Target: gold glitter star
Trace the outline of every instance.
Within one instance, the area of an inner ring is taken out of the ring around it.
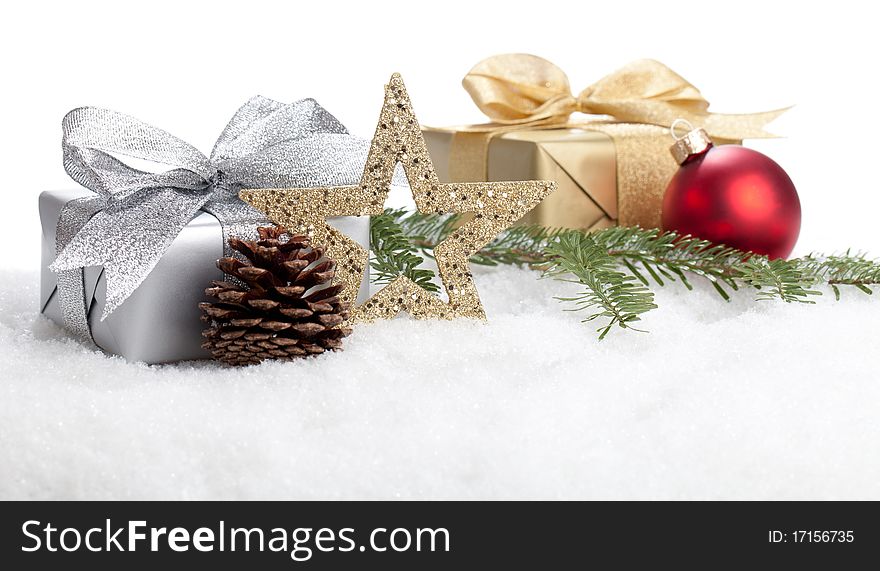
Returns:
[[[356,186],[324,187],[305,189],[267,189],[241,190],[241,198],[262,211],[274,222],[293,231],[308,233],[316,243],[325,243],[327,256],[337,261],[336,283],[346,284],[341,296],[348,301],[354,300],[368,262],[368,251],[328,225],[326,217],[376,215],[382,214],[396,165],[402,163],[418,211],[422,213],[469,213],[471,217],[435,247],[434,252],[440,276],[448,297],[448,302],[422,288],[408,278],[400,276],[352,311],[352,321],[369,321],[380,318],[391,318],[403,310],[416,318],[453,318],[457,317],[486,318],[469,267],[469,258],[555,190],[556,182],[535,181],[440,183],[436,174],[404,84],[399,74],[394,74],[385,89],[385,99],[360,184]]]

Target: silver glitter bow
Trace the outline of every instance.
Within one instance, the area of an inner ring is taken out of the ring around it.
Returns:
[[[64,117],[62,146],[65,171],[76,181],[97,194],[70,202],[62,210],[56,233],[57,258],[50,267],[58,276],[59,298],[66,323],[72,331],[86,338],[90,337],[87,318],[88,308],[84,293],[83,267],[103,266],[107,290],[102,320],[126,300],[141,284],[183,228],[201,210],[216,216],[222,225],[225,248],[228,236],[248,235],[265,217],[237,197],[239,188],[302,187],[355,184],[360,179],[370,142],[350,135],[344,126],[311,98],[287,105],[259,96],[242,105],[225,128],[208,157],[181,139],[129,116],[109,110],[90,107],[76,108]],[[115,156],[125,156],[174,167],[164,172],[146,172],[129,166]]]

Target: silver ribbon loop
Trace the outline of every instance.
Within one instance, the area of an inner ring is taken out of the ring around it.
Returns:
[[[84,298],[83,267],[103,265],[107,291],[102,320],[125,301],[141,284],[183,228],[202,209],[220,220],[225,242],[231,236],[252,234],[256,225],[265,221],[264,215],[238,199],[239,188],[305,187],[355,184],[360,179],[370,142],[350,135],[344,125],[310,98],[289,105],[258,96],[248,101],[236,112],[214,145],[210,158],[172,134],[115,111],[90,107],[74,109],[62,121],[62,146],[65,171],[77,182],[95,192],[96,196],[75,200],[65,206],[59,218],[56,243],[57,258],[50,268],[58,274],[59,299],[69,328],[84,337],[88,335],[88,301]],[[172,167],[164,172],[150,172],[133,168],[118,157],[126,157]]]

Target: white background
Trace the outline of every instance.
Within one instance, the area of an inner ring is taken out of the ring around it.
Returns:
[[[66,111],[81,104],[111,107],[155,124],[207,150],[240,103],[257,93],[287,101],[313,96],[358,134],[371,136],[389,74],[402,72],[420,118],[425,124],[452,124],[482,120],[458,82],[475,62],[492,54],[515,51],[539,53],[567,70],[576,91],[634,58],[660,59],[700,88],[718,112],[748,112],[797,105],[771,128],[788,138],[752,143],[788,169],[802,196],[804,222],[798,253],[858,247],[880,256],[877,179],[879,18],[856,3],[754,2],[597,2],[411,0],[399,3],[306,1],[185,4],[184,0],[96,3],[73,0],[53,6],[13,0],[0,12],[0,173],[2,177],[0,318],[0,499],[349,499],[564,499],[880,499],[880,390],[873,355],[880,353],[877,299],[847,289],[840,304],[827,294],[815,305],[754,302],[753,291],[742,290],[724,304],[709,286],[653,288],[659,307],[640,323],[650,335],[617,330],[600,343],[579,315],[563,311],[554,296],[574,296],[579,288],[511,267],[474,271],[489,322],[388,320],[355,329],[342,354],[233,370],[201,364],[134,366],[84,347],[37,313],[38,192],[72,186],[61,167],[60,120]]]
[[[103,106],[128,113],[174,133],[207,152],[232,113],[250,96],[260,94],[287,102],[313,96],[359,135],[370,137],[382,98],[382,86],[393,71],[402,72],[422,123],[436,126],[483,120],[460,85],[460,78],[481,58],[502,52],[528,52],[543,56],[567,70],[575,92],[634,58],[658,58],[698,87],[718,112],[747,112],[797,105],[770,128],[786,138],[748,143],[773,157],[789,172],[799,190],[803,207],[802,233],[795,254],[852,247],[880,255],[880,238],[875,228],[878,204],[877,147],[880,128],[876,58],[880,50],[878,21],[870,2],[815,3],[797,2],[537,2],[460,0],[332,2],[154,2],[7,2],[0,18],[2,133],[0,137],[0,164],[5,205],[0,210],[5,265],[37,267],[39,235],[37,197],[40,190],[72,187],[61,166],[60,121],[66,110],[83,105]]]

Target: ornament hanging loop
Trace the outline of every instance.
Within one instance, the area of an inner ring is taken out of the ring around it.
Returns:
[[[676,118],[672,123],[669,128],[671,137],[677,142],[687,137],[688,133],[695,130],[695,128],[688,120],[681,118]],[[685,132],[682,136],[677,135],[677,129],[680,127],[685,128]]]

